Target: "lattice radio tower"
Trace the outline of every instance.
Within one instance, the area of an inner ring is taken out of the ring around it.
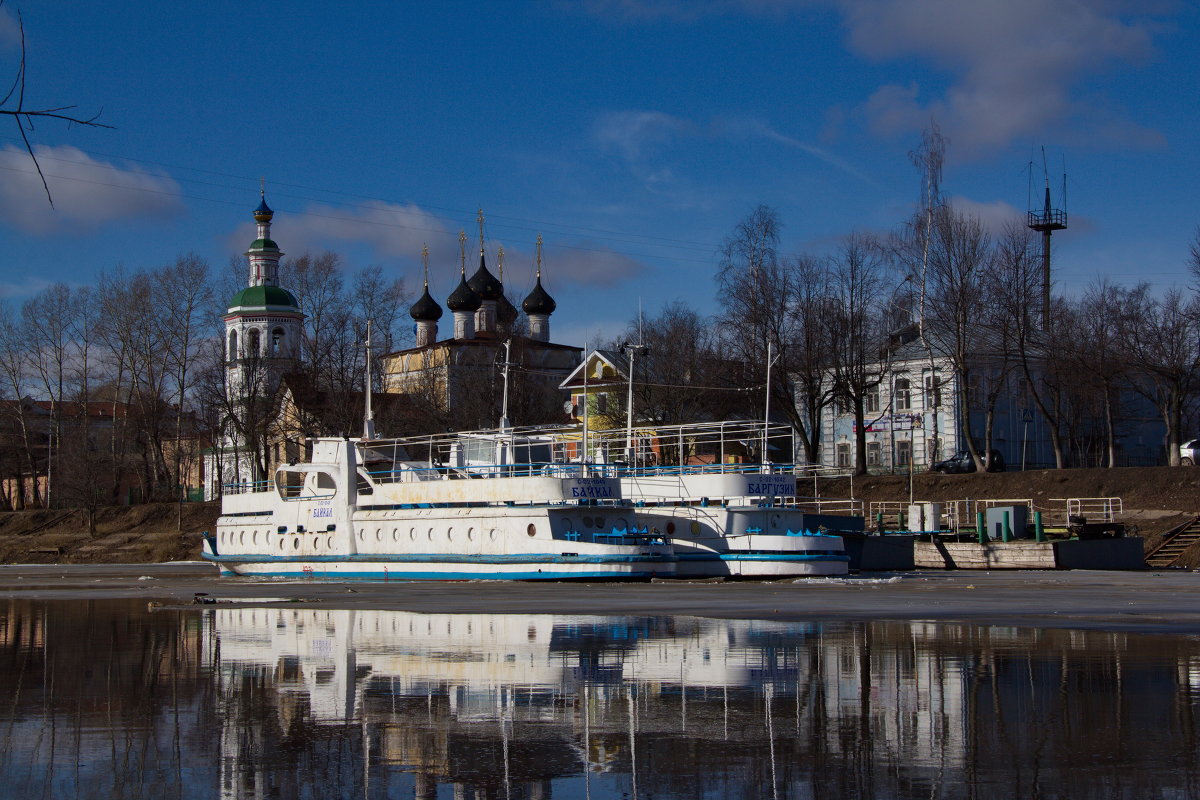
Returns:
[[[1065,209],[1066,183],[1066,174],[1064,169],[1063,178],[1063,186],[1061,196],[1064,208],[1059,209],[1052,206],[1049,180],[1044,147],[1042,147],[1043,168],[1045,179],[1045,194],[1043,208],[1039,210],[1029,209],[1027,227],[1042,234],[1043,243],[1042,264],[1042,329],[1049,329],[1051,314],[1051,236],[1054,231],[1067,229],[1067,213]],[[1032,164],[1030,164],[1030,180],[1032,183]]]

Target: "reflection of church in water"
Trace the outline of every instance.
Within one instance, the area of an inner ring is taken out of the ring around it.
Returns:
[[[903,661],[862,663],[854,657],[856,643],[840,639],[823,647],[821,626],[691,618],[576,618],[546,615],[416,614],[391,610],[214,609],[206,614],[207,652],[220,655],[213,666],[220,677],[222,783],[226,797],[256,798],[287,790],[288,770],[265,764],[262,755],[290,751],[348,729],[356,732],[358,773],[379,782],[411,781],[413,797],[434,798],[439,786],[452,787],[454,797],[549,798],[560,780],[578,781],[597,796],[638,796],[638,786],[681,789],[691,771],[715,770],[728,783],[730,797],[768,778],[781,785],[801,778],[797,752],[820,761],[856,759],[866,712],[873,741],[916,770],[962,767],[965,727],[963,674],[930,654]]]

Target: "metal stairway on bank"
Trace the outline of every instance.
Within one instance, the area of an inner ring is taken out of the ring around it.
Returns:
[[[1185,550],[1195,543],[1200,541],[1200,516],[1191,521],[1175,528],[1167,534],[1162,544],[1146,555],[1146,566],[1152,568],[1160,568],[1172,566],[1179,558]]]

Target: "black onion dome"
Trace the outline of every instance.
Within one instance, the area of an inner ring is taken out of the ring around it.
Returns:
[[[505,325],[511,325],[516,319],[518,315],[517,309],[505,295],[501,295],[497,305],[497,318],[499,322]]]
[[[479,268],[468,282],[471,288],[484,300],[499,300],[503,295],[503,286],[499,280],[489,272],[486,266],[484,255],[481,251]]]
[[[477,311],[482,305],[482,299],[478,293],[472,289],[464,276],[457,287],[447,300],[447,307],[454,312],[466,311],[473,312]]]
[[[523,302],[522,307],[526,314],[539,314],[548,315],[553,313],[556,308],[556,303],[550,295],[543,289],[539,275],[535,287]]]
[[[409,313],[414,321],[437,321],[443,316],[443,309],[431,296],[426,285],[423,295],[411,307]]]

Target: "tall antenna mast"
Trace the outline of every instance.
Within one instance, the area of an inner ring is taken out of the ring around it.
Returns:
[[[1054,231],[1067,229],[1067,214],[1065,210],[1052,207],[1049,179],[1044,145],[1042,155],[1045,184],[1044,206],[1040,211],[1031,209],[1028,213],[1027,227],[1042,234],[1043,243],[1042,264],[1042,330],[1049,330],[1051,315],[1051,236]],[[1064,170],[1064,198],[1065,196],[1065,168]]]

